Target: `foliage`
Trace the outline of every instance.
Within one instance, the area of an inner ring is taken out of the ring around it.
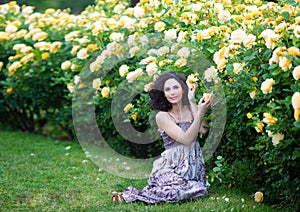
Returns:
[[[146,180],[133,180],[111,175],[95,165],[85,154],[79,144],[67,142],[63,142],[28,133],[8,132],[0,131],[0,164],[1,168],[0,177],[0,202],[2,211],[154,211],[193,211],[201,209],[201,211],[211,211],[217,208],[222,211],[232,210],[241,211],[245,210],[250,211],[254,209],[260,211],[280,211],[280,209],[275,207],[270,207],[263,203],[256,203],[253,198],[253,194],[249,195],[234,189],[229,190],[225,187],[217,186],[212,186],[209,192],[211,196],[194,201],[190,201],[177,204],[171,203],[147,205],[140,202],[128,204],[113,204],[109,201],[113,193],[123,191],[126,187],[131,185],[137,188],[141,188],[147,184]]]
[[[86,88],[91,95],[97,111],[96,116],[97,122],[106,138],[115,138],[109,143],[124,154],[128,154],[126,139],[122,138],[113,124],[111,106],[116,96],[120,99],[118,116],[124,117],[122,124],[130,123],[142,133],[147,131],[153,120],[153,114],[146,102],[150,99],[146,94],[153,79],[162,72],[172,70],[180,72],[187,76],[198,77],[200,86],[196,98],[219,87],[223,87],[226,98],[227,120],[223,138],[216,153],[225,159],[221,162],[216,158],[217,167],[223,164],[221,169],[212,169],[225,185],[238,186],[243,182],[249,190],[259,187],[265,193],[267,201],[271,203],[298,205],[300,183],[298,178],[300,153],[299,141],[300,87],[299,48],[299,2],[293,1],[276,3],[257,1],[205,1],[179,0],[174,2],[167,0],[156,1],[142,0],[135,8],[128,8],[128,2],[104,1],[96,1],[96,5],[89,7],[78,16],[71,15],[66,11],[48,9],[44,14],[35,13],[28,7],[21,8],[13,2],[0,7],[4,15],[0,17],[2,25],[0,37],[3,66],[0,77],[4,79],[1,85],[2,95],[1,101],[11,116],[15,109],[30,122],[46,119],[58,120],[60,112],[71,108],[69,100]],[[127,83],[128,93],[117,95],[123,82]],[[61,115],[68,129],[73,124],[65,113]],[[140,93],[125,103],[130,90]],[[195,60],[204,67],[195,66],[192,56],[201,54],[201,59]],[[18,50],[15,44],[26,44]],[[253,169],[253,175],[244,170]],[[50,45],[57,45],[54,52]],[[72,92],[67,93],[66,86]],[[207,68],[207,61],[212,65]],[[257,186],[250,188],[254,182]],[[214,167],[214,161],[209,165]]]

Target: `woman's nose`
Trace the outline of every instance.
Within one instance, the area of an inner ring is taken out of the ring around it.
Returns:
[[[170,91],[170,95],[173,95],[175,93],[174,89],[171,89]]]

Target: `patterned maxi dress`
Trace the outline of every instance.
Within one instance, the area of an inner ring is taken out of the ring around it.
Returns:
[[[154,161],[152,171],[148,181],[148,185],[142,189],[138,190],[129,185],[122,194],[126,202],[140,201],[148,203],[169,202],[176,202],[193,199],[207,195],[208,191],[207,190],[210,185],[206,179],[206,175],[203,155],[202,154],[198,140],[198,136],[190,146],[185,145],[175,141],[164,132],[161,132],[162,137],[164,142],[165,150],[158,159]],[[177,122],[175,123],[185,131],[189,128],[192,122]]]

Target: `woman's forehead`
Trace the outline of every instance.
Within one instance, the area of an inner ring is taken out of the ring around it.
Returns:
[[[164,86],[165,87],[169,87],[175,85],[180,85],[180,84],[175,78],[171,78],[167,80],[166,79]]]

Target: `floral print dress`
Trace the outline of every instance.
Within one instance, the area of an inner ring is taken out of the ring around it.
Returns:
[[[203,155],[198,141],[198,135],[193,143],[189,146],[183,144],[175,141],[164,132],[161,132],[162,137],[164,142],[165,150],[161,155],[161,157],[154,161],[152,171],[148,181],[148,185],[142,189],[138,190],[130,186],[121,194],[126,202],[141,201],[146,203],[171,202],[177,202],[185,200],[195,199],[209,194],[207,190],[210,186],[206,179],[206,174]],[[175,122],[179,126],[185,131],[190,127],[192,121],[187,122]]]

